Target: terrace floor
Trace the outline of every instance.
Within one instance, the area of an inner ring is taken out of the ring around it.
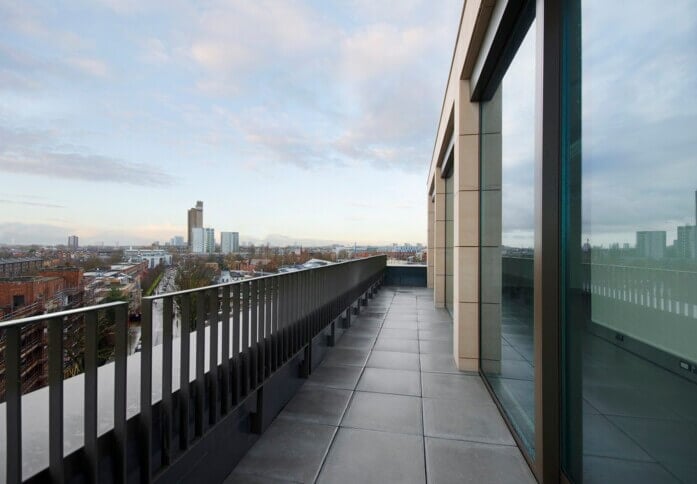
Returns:
[[[452,322],[447,312],[433,308],[432,290],[416,288],[383,288],[355,320],[304,385],[227,479],[228,483],[326,482],[331,483],[462,483],[535,482],[533,477],[502,418],[478,375],[458,372],[452,357]]]

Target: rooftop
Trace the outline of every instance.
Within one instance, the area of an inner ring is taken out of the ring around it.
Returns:
[[[342,336],[294,397],[234,470],[225,482],[397,482],[404,483],[441,482],[483,482],[498,476],[517,483],[536,482],[490,396],[478,375],[457,371],[452,358],[452,320],[445,310],[434,309],[433,291],[423,288],[390,288],[381,290]]]

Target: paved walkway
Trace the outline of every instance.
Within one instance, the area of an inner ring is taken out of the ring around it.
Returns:
[[[431,289],[383,288],[327,355],[323,362],[227,479],[227,483],[272,483],[295,482],[346,483],[520,483],[535,481],[479,376],[457,371],[452,360],[452,322],[446,311],[434,309]]]

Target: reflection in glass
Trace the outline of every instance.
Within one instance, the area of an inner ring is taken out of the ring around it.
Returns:
[[[579,0],[573,5],[568,28],[566,92],[564,210],[564,325],[563,466],[575,482],[697,482],[697,194],[697,95],[697,3],[690,0],[670,2],[645,1],[632,3],[630,16],[625,6],[600,0]]]
[[[535,61],[534,53],[535,35],[533,23],[497,90],[490,100],[481,104],[481,221],[480,232],[481,242],[480,349],[481,367],[483,372],[530,455],[534,457],[534,437],[533,300],[534,192],[534,83]]]

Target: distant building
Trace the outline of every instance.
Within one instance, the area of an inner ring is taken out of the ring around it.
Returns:
[[[666,245],[666,231],[636,231],[636,255],[639,257],[651,259],[661,259],[665,257]]]
[[[163,250],[151,250],[129,249],[124,251],[124,259],[130,263],[138,263],[146,260],[148,264],[148,269],[154,268],[161,264],[167,266],[172,265],[172,255]]]
[[[180,236],[175,236],[170,240],[170,245],[176,247],[182,247],[186,244],[185,243],[184,237]]]
[[[677,257],[685,259],[697,259],[697,226],[693,225],[689,225],[687,226],[678,226],[677,231],[678,237],[675,244],[677,252]]]
[[[221,252],[224,254],[235,253],[239,252],[239,232],[221,232]]]
[[[79,248],[79,240],[78,236],[74,235],[72,235],[68,237],[68,248],[75,249]]]
[[[215,250],[215,236],[213,228],[197,228],[192,229],[191,251],[196,254],[213,253]]]
[[[196,206],[188,210],[188,217],[187,244],[189,248],[193,250],[193,229],[203,227],[203,201],[197,201]]]
[[[38,271],[42,269],[44,261],[42,258],[32,257],[20,258],[0,259],[0,277],[13,277],[27,274],[28,273]]]

